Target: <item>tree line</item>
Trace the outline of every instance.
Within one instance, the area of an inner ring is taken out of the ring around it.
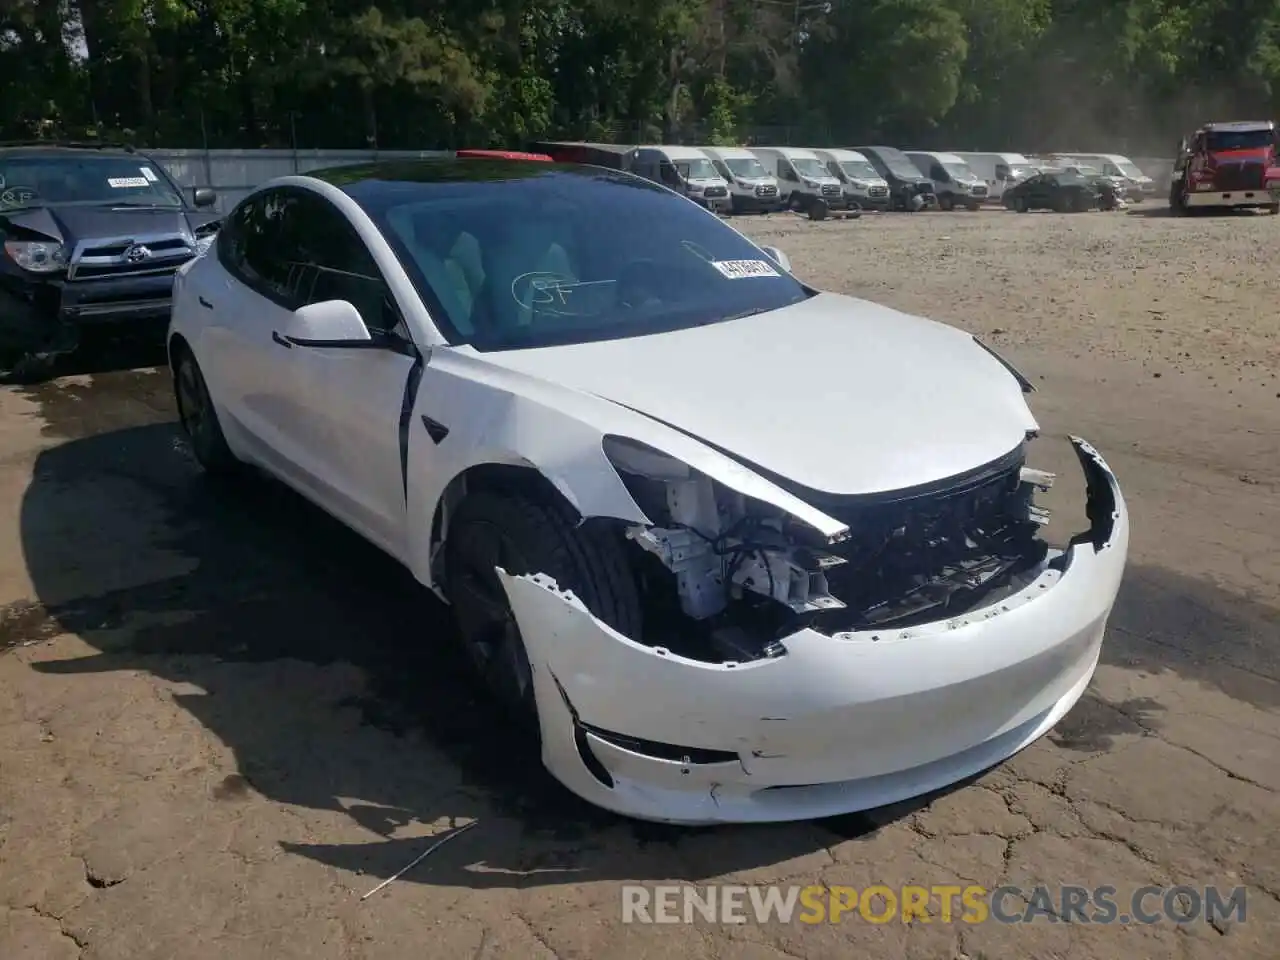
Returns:
[[[640,142],[890,143],[989,150],[1113,149],[1168,154],[1180,133],[1207,119],[1270,119],[1280,98],[1280,0],[92,0],[4,0],[0,5],[0,138],[121,139],[144,146],[429,149],[524,145],[541,137]]]

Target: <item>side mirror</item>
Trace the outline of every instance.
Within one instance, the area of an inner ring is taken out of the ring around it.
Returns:
[[[285,326],[283,337],[286,346],[347,349],[358,348],[370,349],[377,346],[356,307],[350,302],[343,300],[329,300],[302,306],[293,312]]]
[[[193,196],[194,205],[201,208],[212,206],[217,202],[217,192],[210,188],[202,187],[195,190]]]
[[[762,246],[760,249],[771,259],[781,267],[785,271],[789,273],[792,268],[789,259],[785,253],[778,248],[773,246]]]

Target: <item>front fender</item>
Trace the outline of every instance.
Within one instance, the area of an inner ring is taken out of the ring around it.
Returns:
[[[535,467],[582,517],[610,517],[630,523],[649,523],[603,451],[603,437],[610,434],[629,437],[676,458],[737,492],[780,508],[832,539],[846,534],[847,527],[723,454],[674,429],[616,404],[496,367],[464,353],[443,349],[434,351],[422,377],[409,426],[407,461],[411,567],[420,581],[431,585],[431,536],[437,508],[450,483],[471,467],[486,464],[512,464]]]

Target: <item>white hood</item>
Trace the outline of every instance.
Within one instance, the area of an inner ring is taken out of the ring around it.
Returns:
[[[676,427],[757,466],[808,488],[836,495],[898,490],[950,477],[990,462],[1014,449],[1036,425],[1014,377],[965,332],[866,301],[824,293],[802,303],[760,315],[670,333],[576,345],[485,353],[486,361],[619,403]]]

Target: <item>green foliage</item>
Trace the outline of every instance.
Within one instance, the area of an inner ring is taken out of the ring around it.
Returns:
[[[424,148],[521,145],[547,137],[731,144],[756,136],[848,143],[878,139],[971,149],[1070,148],[1161,149],[1204,118],[1271,117],[1280,98],[1280,0],[722,0],[252,0],[9,0],[0,6],[0,81],[7,96],[0,137],[98,136],[172,145]]]

